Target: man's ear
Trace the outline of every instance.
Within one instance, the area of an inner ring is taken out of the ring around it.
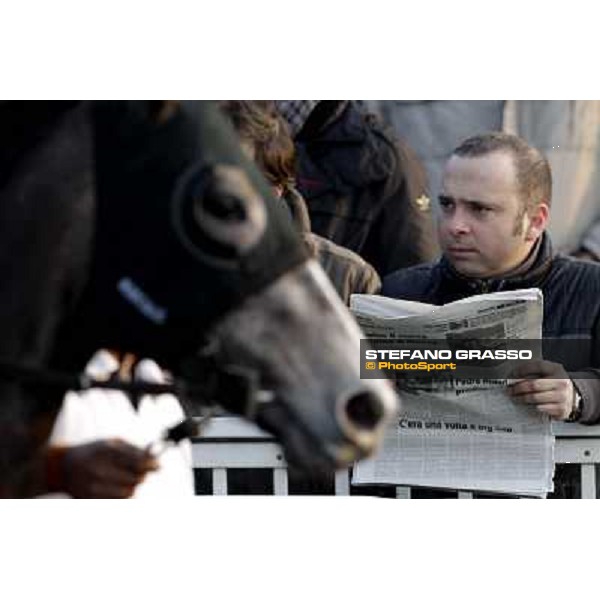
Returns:
[[[526,232],[525,241],[535,241],[544,231],[548,223],[550,211],[548,205],[544,202],[537,205],[537,206],[529,216],[529,224]]]

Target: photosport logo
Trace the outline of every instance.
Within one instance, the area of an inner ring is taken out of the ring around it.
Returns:
[[[539,347],[539,340],[472,340],[463,340],[449,339],[420,341],[394,340],[382,339],[361,340],[361,378],[390,378],[416,377],[466,379],[481,377],[485,369],[485,375],[497,378],[506,377],[516,364],[533,360],[540,356]]]

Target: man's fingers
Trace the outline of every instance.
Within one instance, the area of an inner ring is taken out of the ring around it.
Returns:
[[[110,454],[109,456],[110,460],[120,467],[127,470],[136,475],[143,475],[147,472],[157,470],[159,467],[157,460],[148,452],[125,442],[122,440],[117,439],[108,441],[108,446]]]
[[[549,379],[527,379],[525,380],[521,380],[508,386],[508,391],[510,395],[514,397],[524,395],[528,395],[534,393],[550,391],[556,389],[560,389],[561,385],[561,380]]]
[[[537,380],[522,381],[509,387],[509,393],[515,401],[534,406],[541,412],[547,414],[553,418],[558,419],[566,419],[571,412],[573,401],[573,389],[572,382],[568,379],[535,379]]]
[[[147,473],[158,468],[157,460],[148,452],[118,439],[99,441],[72,447],[64,454],[65,491],[75,497],[86,498],[95,497],[125,498],[131,496],[135,488],[144,478]]]
[[[553,389],[549,391],[539,392],[525,394],[521,394],[515,397],[518,401],[527,404],[543,405],[546,404],[554,404],[562,406],[563,404],[561,396],[557,394]]]
[[[566,393],[570,386],[570,379],[526,379],[510,384],[507,389],[510,395],[514,397],[526,394],[531,394],[541,392],[554,391],[560,394]]]
[[[96,468],[95,476],[97,481],[112,485],[132,487],[137,485],[143,480],[145,473],[140,474],[133,472],[129,469],[122,468],[121,466],[114,463],[106,463]]]

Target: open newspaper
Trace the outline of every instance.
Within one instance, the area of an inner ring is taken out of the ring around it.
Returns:
[[[396,381],[403,403],[403,411],[398,423],[388,429],[380,451],[374,457],[357,463],[353,473],[353,484],[389,484],[492,492],[543,497],[552,490],[554,441],[549,419],[534,408],[513,401],[506,392],[507,379],[492,378],[458,379],[449,383],[429,379],[407,385]],[[351,308],[367,337],[394,340],[438,339],[451,337],[492,338],[516,340],[535,340],[541,338],[543,307],[541,290],[530,289],[473,296],[441,307],[420,303],[367,295],[352,295]]]

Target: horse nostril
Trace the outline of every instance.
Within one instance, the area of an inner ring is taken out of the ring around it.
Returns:
[[[379,425],[384,416],[384,407],[379,397],[374,394],[365,391],[355,394],[348,399],[345,408],[346,414],[350,423],[359,429],[364,430],[373,430]]]

